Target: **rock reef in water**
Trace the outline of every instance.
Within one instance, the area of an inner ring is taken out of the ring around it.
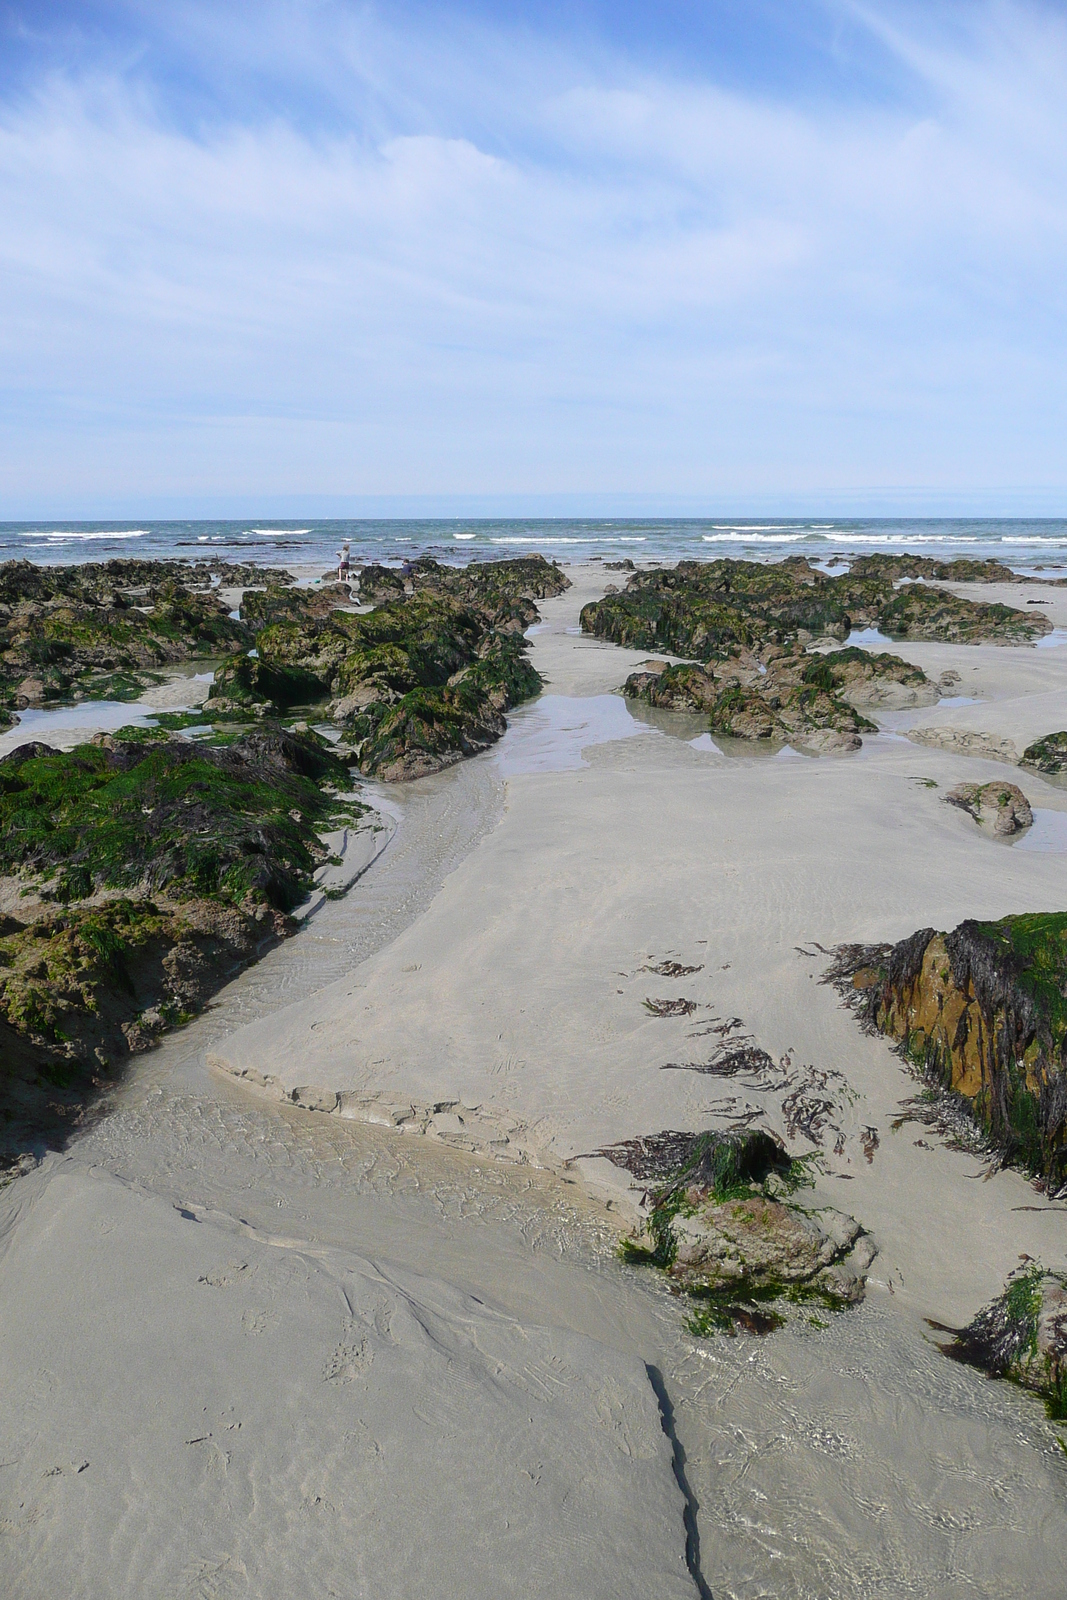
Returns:
[[[229,616],[227,608],[211,588],[211,571],[184,563],[118,561],[73,568],[38,568],[27,562],[9,562],[0,566],[0,702],[16,709],[71,698],[134,699],[159,678],[159,668],[198,657],[222,654],[253,643],[249,628]]]
[[[856,1220],[830,1207],[805,1208],[790,1197],[809,1180],[804,1163],[793,1161],[775,1135],[762,1131],[739,1130],[720,1134],[664,1134],[607,1148],[599,1153],[641,1178],[656,1179],[646,1229],[623,1246],[623,1258],[632,1264],[657,1266],[693,1301],[689,1330],[700,1335],[741,1330],[763,1333],[781,1325],[788,1305],[806,1304],[837,1310],[864,1299],[866,1272],[877,1251]]]
[[[150,1045],[161,1032],[197,1011],[237,968],[296,927],[288,914],[310,890],[315,869],[329,856],[317,835],[337,821],[351,821],[365,808],[341,801],[328,789],[348,788],[347,768],[315,737],[265,727],[213,748],[178,739],[108,737],[63,753],[37,743],[22,746],[0,761],[0,878],[15,914],[0,918],[0,1125],[6,1149],[19,1149],[28,1137],[56,1138],[124,1056]]]
[[[852,647],[823,654],[807,654],[801,646],[770,646],[759,656],[747,652],[700,665],[691,663],[634,673],[627,680],[623,692],[666,710],[707,712],[710,732],[744,739],[793,741],[808,748],[858,749],[860,732],[876,727],[857,707],[879,705],[934,704],[939,690],[920,669],[891,654],[874,654]]]
[[[844,947],[824,979],[835,984],[860,1016],[863,1026],[897,1040],[903,1055],[933,1083],[961,1099],[1004,1163],[1018,1164],[1036,1176],[1050,1193],[1061,1190],[1067,1176],[1067,913],[1013,915],[993,924],[967,920],[948,934],[927,927],[894,946]]]
[[[1028,1262],[1016,1270],[1006,1282],[1004,1293],[982,1310],[966,1328],[956,1331],[951,1341],[941,1347],[945,1353],[998,1378],[1005,1378],[1041,1395],[1046,1401],[1050,1416],[1057,1420],[1067,1419],[1067,1274],[1046,1270],[1039,1262]]]
[[[895,587],[893,558],[871,556],[840,576],[830,577],[799,556],[773,565],[725,559],[708,562],[683,561],[674,568],[635,572],[623,591],[583,607],[581,625],[584,632],[639,650],[663,649],[703,661],[722,660],[745,651],[762,652],[769,644],[785,648],[825,638],[843,641],[853,627],[873,626],[899,638],[967,642],[1029,643],[1051,631],[1051,621],[1004,605],[977,603],[924,583]]]
[[[1029,800],[1015,784],[992,782],[984,784],[959,784],[944,796],[945,802],[966,811],[977,823],[990,828],[998,836],[1010,836],[1032,825],[1033,816]]]
[[[360,770],[390,780],[424,776],[487,748],[505,731],[504,711],[539,691],[542,680],[528,660],[524,629],[538,618],[535,600],[564,591],[570,582],[559,569],[539,556],[451,570],[429,559],[414,563],[407,578],[389,568],[364,568],[360,593],[384,600],[369,614],[357,614],[290,593],[252,597],[248,616],[256,630],[257,661],[253,666],[244,655],[223,664],[216,676],[217,697],[228,707],[287,706],[330,698],[330,713],[356,745]]]

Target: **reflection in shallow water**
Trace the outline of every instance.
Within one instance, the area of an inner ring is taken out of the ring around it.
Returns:
[[[587,766],[581,754],[586,747],[631,737],[649,730],[634,718],[625,699],[618,695],[608,694],[588,697],[544,695],[534,703],[510,716],[507,731],[493,751],[492,760],[500,775],[508,777],[524,774],[572,771]]]
[[[875,627],[859,629],[852,629],[845,641],[843,648],[854,646],[868,648],[875,648],[881,651],[893,650],[894,641]]]
[[[1048,808],[1035,808],[1033,810],[1033,824],[1020,835],[1007,841],[1017,850],[1047,853],[1067,853],[1067,812]]]
[[[126,725],[146,727],[151,725],[153,715],[135,702],[87,701],[74,705],[45,709],[27,709],[19,713],[19,724],[0,736],[0,753],[5,753],[31,741],[51,743],[58,738],[65,744],[87,739],[97,732],[110,732]]]

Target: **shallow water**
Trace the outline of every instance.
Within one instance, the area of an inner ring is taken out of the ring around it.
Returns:
[[[1007,841],[1013,848],[1023,851],[1035,851],[1045,853],[1067,853],[1067,812],[1049,808],[1034,807],[1033,812],[1033,824],[1021,834]]]
[[[582,753],[588,747],[631,737],[651,730],[632,716],[627,700],[618,695],[609,694],[589,697],[547,695],[509,715],[507,731],[494,749],[492,760],[501,777],[511,777],[523,774],[574,771],[586,766]]]

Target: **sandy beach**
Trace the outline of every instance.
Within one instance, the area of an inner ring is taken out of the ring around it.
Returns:
[[[892,648],[932,676],[959,673],[954,703],[889,713],[856,754],[830,758],[715,745],[700,719],[653,711],[615,693],[646,656],[579,635],[578,612],[613,577],[594,564],[570,566],[571,589],[540,604],[530,655],[546,684],[491,751],[431,778],[378,788],[397,833],[343,901],[322,903],[308,929],[229,986],[208,1012],[138,1065],[94,1129],[0,1194],[1,1576],[11,1595],[262,1596],[830,1596],[1055,1594],[1067,1551],[1067,1459],[1039,1401],[943,1358],[924,1319],[959,1326],[996,1293],[1023,1254],[1065,1266],[1065,1210],[1011,1169],[994,1173],[900,1114],[917,1085],[884,1039],[865,1037],[823,976],[833,947],[1067,904],[1067,789],[950,736],[987,735],[1015,749],[1067,724],[1067,642],[1037,648],[903,643]],[[664,1283],[615,1260],[616,1239],[639,1219],[645,1190],[601,1151],[649,1133],[721,1126],[747,1116],[824,1159],[811,1201],[852,1214],[877,1246],[865,1303],[820,1329],[801,1319],[767,1339],[693,1339]],[[1010,778],[1036,809],[1033,836],[997,841],[942,798],[954,784]],[[766,1082],[702,1073],[723,1027],[757,1044],[779,1068]],[[1067,628],[1067,590],[963,585],[967,597],[1022,605],[1037,597],[1056,628]],[[823,1102],[818,1145],[798,1130],[795,1107]],[[685,1015],[654,1016],[645,1001],[692,1001]],[[649,970],[669,960],[692,970],[672,978]]]

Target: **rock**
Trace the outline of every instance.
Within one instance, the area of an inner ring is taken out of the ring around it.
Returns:
[[[0,707],[0,730],[6,730],[18,724],[20,719],[15,712],[6,708]]]
[[[1046,1397],[1051,1415],[1062,1419],[1067,1408],[1067,1274],[1045,1270],[1039,1262],[1028,1262],[1015,1271],[1007,1281],[1004,1293],[981,1311],[967,1327],[957,1332],[950,1344],[942,1346],[944,1352],[995,1377],[1009,1379]]]
[[[893,568],[872,557],[854,565],[848,573],[831,577],[799,556],[771,564],[726,559],[681,562],[675,567],[634,571],[622,593],[609,595],[582,608],[582,631],[636,649],[665,649],[706,662],[772,644],[787,647],[827,637],[843,642],[853,626],[876,626],[891,636],[972,643],[987,641],[1016,644],[1030,643],[1050,631],[1048,618],[1004,605],[973,602],[947,590],[920,583],[896,589]]]
[[[1055,774],[1067,771],[1067,731],[1060,731],[1045,736],[1026,747],[1020,764],[1041,772]]]
[[[992,828],[994,834],[1008,836],[1032,826],[1033,818],[1031,807],[1026,797],[1018,787],[1012,784],[992,782],[983,785],[971,784],[959,784],[943,797],[945,802],[964,810],[982,825]]]
[[[856,732],[831,729],[821,729],[813,732],[806,732],[796,738],[796,742],[805,749],[814,751],[820,754],[844,754],[851,753],[862,747],[862,740]]]
[[[750,1289],[804,1284],[851,1303],[864,1298],[861,1277],[847,1261],[863,1230],[854,1219],[828,1207],[812,1213],[762,1196],[717,1203],[689,1190],[686,1207],[671,1223],[677,1253],[668,1275],[688,1288],[724,1289],[742,1284]]]
[[[965,1104],[1001,1161],[1017,1164],[1034,1173],[1051,1193],[1067,1183],[1067,1006],[1067,913],[1028,913],[986,923],[965,921],[949,934],[926,927],[896,945],[842,947],[827,975],[858,1014],[865,1030],[885,1033],[899,1042],[901,1054],[932,1083],[952,1092],[956,1106]]]
[[[45,698],[45,684],[40,678],[27,677],[15,688],[16,705],[19,710],[41,704]]]
[[[942,726],[913,728],[906,734],[910,740],[927,747],[947,750],[960,754],[1018,764],[1019,758],[1015,744],[1009,739],[979,731]]]
[[[700,1307],[689,1320],[690,1330],[699,1334],[743,1328],[767,1333],[784,1321],[781,1311],[770,1309],[777,1302],[812,1300],[837,1308],[863,1300],[866,1272],[877,1250],[858,1222],[831,1207],[807,1209],[786,1197],[809,1180],[802,1164],[793,1163],[780,1140],[766,1131],[737,1129],[723,1133],[692,1135],[665,1132],[596,1152],[640,1177],[671,1174],[654,1193],[644,1235],[623,1245],[623,1259],[658,1266]]]

